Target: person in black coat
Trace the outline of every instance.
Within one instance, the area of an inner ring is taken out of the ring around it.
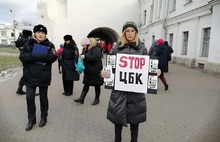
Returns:
[[[31,38],[32,34],[32,32],[33,31],[24,29],[23,31],[22,29],[22,33],[15,42],[16,47],[21,51],[23,49],[23,45],[24,46],[26,41]],[[23,75],[22,76],[19,81],[18,87],[16,93],[17,94],[22,95],[26,93],[26,92],[23,91],[24,82]]]
[[[131,138],[131,142],[137,142],[138,138],[139,124],[145,121],[146,121],[146,117],[147,113],[145,93],[132,92],[115,90],[113,89],[111,93],[111,94],[108,106],[107,115],[107,119],[112,122],[115,126],[115,142],[121,142],[122,139],[121,136],[123,126],[127,127],[128,124],[130,124]],[[142,44],[138,37],[138,31],[137,27],[135,23],[131,21],[127,21],[124,25],[122,29],[122,34],[119,40],[119,44],[114,47],[111,52],[113,54],[122,53],[126,54],[141,55],[146,55],[147,57],[147,49],[144,44]],[[101,75],[103,78],[108,77],[108,72],[102,70]]]
[[[158,65],[158,69],[162,70],[161,71],[161,73],[159,77],[164,85],[165,91],[169,90],[168,89],[168,85],[164,75],[164,73],[168,71],[168,48],[167,48],[165,44],[164,46],[164,40],[162,39],[158,39],[157,42],[158,45],[157,46],[154,54],[158,57],[159,61]]]
[[[164,44],[167,48],[167,67],[168,65],[167,73],[169,70],[169,60],[170,62],[172,58],[171,54],[174,52],[172,47],[168,44],[168,41],[164,41]]]
[[[84,74],[83,82],[84,86],[80,97],[79,98],[74,100],[76,102],[78,102],[82,104],[84,103],[84,100],[89,90],[90,85],[95,87],[95,98],[92,104],[93,105],[97,105],[100,101],[100,96],[101,88],[100,86],[104,84],[103,79],[100,75],[100,73],[103,67],[102,64],[102,57],[101,53],[97,44],[98,43],[96,39],[94,38],[86,38],[82,40],[81,45],[83,46],[83,50],[81,55],[80,56],[81,59],[83,59],[85,67]]]
[[[79,57],[78,49],[75,42],[72,37],[71,35],[65,35],[63,38],[65,42],[64,45],[63,50],[61,54],[62,58],[61,57],[62,71],[62,75],[63,87],[64,91],[63,95],[68,96],[72,95],[73,94],[74,82],[74,81],[78,80],[75,78],[79,78],[79,75],[76,70],[75,63],[79,62],[78,61],[78,55]]]
[[[48,86],[49,86],[51,82],[52,68],[52,63],[56,61],[57,57],[56,55],[56,51],[54,45],[48,40],[46,36],[47,32],[47,28],[40,24],[35,26],[33,30],[34,34],[32,38],[27,41],[24,46],[20,53],[19,57],[23,65],[23,75],[24,83],[26,87],[26,98],[28,115],[28,119],[29,121],[26,127],[26,131],[28,131],[32,129],[34,124],[36,124],[36,115],[35,94],[36,88],[39,87],[40,108],[41,112],[41,119],[39,125],[39,127],[43,127],[46,125],[48,113],[49,106],[48,101]]]

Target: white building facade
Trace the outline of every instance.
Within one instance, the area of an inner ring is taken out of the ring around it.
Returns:
[[[66,34],[71,34],[80,48],[80,42],[83,37],[97,37],[112,43],[118,40],[119,35],[120,36],[123,24],[127,21],[133,21],[137,23],[139,27],[140,40],[144,42],[148,49],[151,45],[153,40],[160,38],[167,40],[174,50],[172,62],[185,65],[187,67],[194,68],[198,67],[204,69],[205,72],[220,73],[220,49],[218,46],[218,37],[220,37],[220,20],[218,19],[220,16],[220,0],[125,0],[77,0],[38,0],[37,8],[38,12],[38,23],[44,24],[48,29],[48,38],[54,43],[56,47],[61,43],[63,43],[63,36]]]
[[[121,33],[122,27],[125,22],[129,20],[138,21],[138,4],[137,0],[110,0],[112,1],[106,0],[38,0],[37,8],[38,12],[38,23],[44,24],[48,30],[48,36],[53,43],[57,46],[61,43],[63,43],[63,37],[66,33],[72,35],[79,48],[81,48],[80,43],[81,39],[85,37],[97,37],[108,42],[112,43],[118,40],[118,38]]]
[[[140,38],[149,48],[155,39],[162,38],[165,40],[167,40],[174,50],[172,62],[185,65],[186,67],[195,68],[201,68],[206,72],[220,74],[220,50],[218,41],[220,36],[220,0],[139,0],[139,24]]]
[[[16,41],[19,36],[20,34],[21,36],[22,30],[26,29],[28,30],[32,30],[33,28],[33,26],[32,25],[28,26],[20,25],[16,25],[15,29],[13,25],[0,24],[0,46],[13,46],[15,45],[14,41]]]

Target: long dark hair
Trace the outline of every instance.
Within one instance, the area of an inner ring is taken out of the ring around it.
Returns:
[[[76,45],[75,41],[72,39],[71,39],[69,44],[68,45],[65,41],[64,46],[65,47],[75,47]]]

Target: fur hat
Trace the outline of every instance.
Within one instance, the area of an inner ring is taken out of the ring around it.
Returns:
[[[71,35],[66,35],[63,37],[64,41],[73,40]]]
[[[83,38],[81,42],[82,47],[84,45],[90,45],[90,41],[89,38]]]
[[[47,36],[47,28],[44,26],[40,24],[39,24],[35,26],[33,30],[34,34],[35,33],[39,31],[44,32]]]
[[[122,32],[128,27],[130,27],[134,28],[137,33],[138,33],[138,29],[135,23],[131,21],[128,21],[123,25]]]
[[[24,29],[23,31],[22,29],[22,35],[29,37],[32,36],[32,32],[33,31],[29,30]]]
[[[164,40],[161,38],[157,40],[157,44],[160,45],[160,44],[164,44]]]

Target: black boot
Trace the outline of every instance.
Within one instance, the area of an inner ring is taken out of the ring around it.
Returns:
[[[87,94],[87,92],[82,91],[82,92],[79,98],[74,100],[76,102],[78,102],[82,104],[84,103],[84,100]]]
[[[39,127],[44,127],[45,126],[47,122],[47,118],[41,118],[39,125]]]
[[[22,90],[23,86],[24,85],[19,85],[17,90],[16,93],[17,94],[22,95],[27,93]]]
[[[36,124],[36,119],[32,120],[29,120],[29,121],[25,129],[27,131],[31,130],[32,129],[34,124]]]
[[[169,87],[167,83],[165,86],[165,91],[167,91]]]
[[[100,97],[100,93],[96,93],[95,98],[95,99],[91,105],[96,105],[100,102],[99,97]]]

